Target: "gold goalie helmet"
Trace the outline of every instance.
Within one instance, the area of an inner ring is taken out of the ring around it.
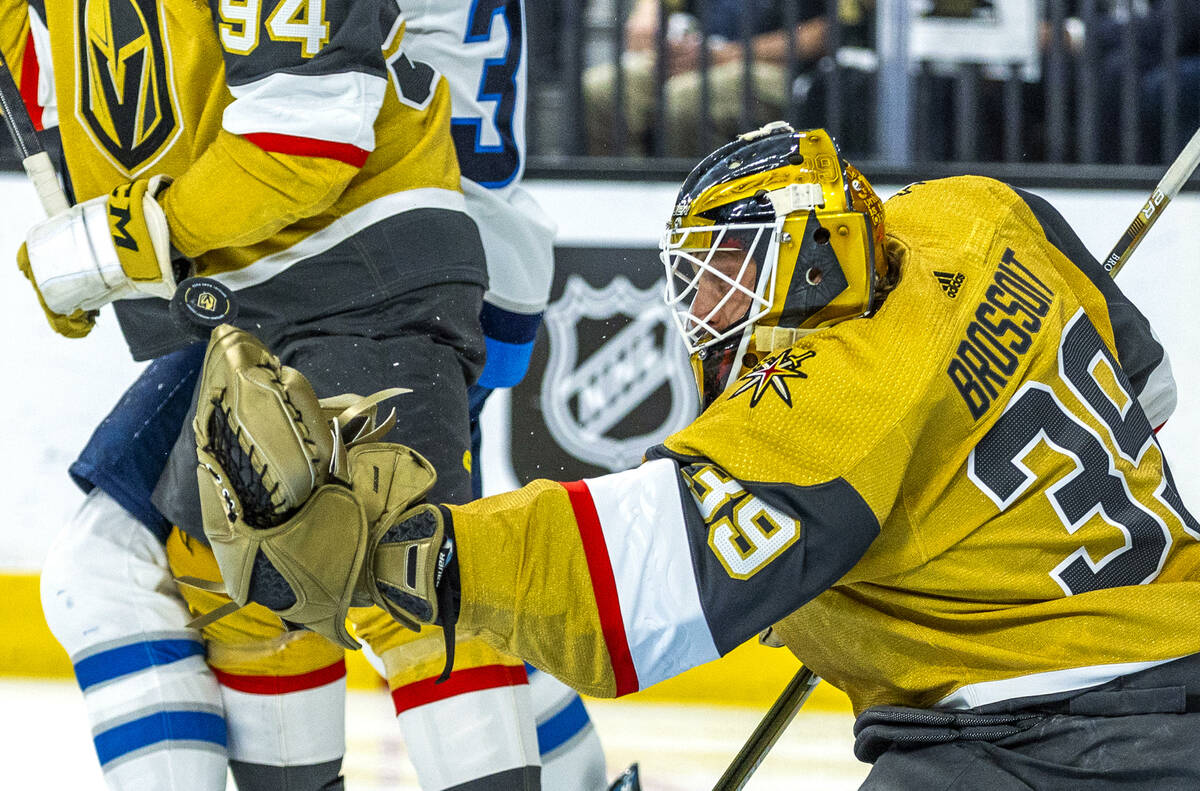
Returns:
[[[870,312],[886,268],[883,252],[883,205],[866,179],[842,158],[832,138],[822,129],[799,131],[778,120],[721,147],[696,166],[683,182],[670,221],[660,243],[660,257],[667,270],[666,300],[691,357],[703,407],[708,405],[732,382],[770,353],[792,346],[803,334]]]

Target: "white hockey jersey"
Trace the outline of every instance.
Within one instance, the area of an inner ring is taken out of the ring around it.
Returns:
[[[451,127],[470,213],[478,225],[487,255],[490,285],[486,300],[499,308],[523,314],[538,313],[545,307],[552,277],[555,225],[520,183],[524,172],[526,152],[525,119],[527,100],[527,49],[522,4],[516,0],[482,0],[473,4],[451,0],[428,0],[420,7],[404,8],[407,21],[405,47],[412,60],[428,63],[445,76],[450,86],[452,105]]]

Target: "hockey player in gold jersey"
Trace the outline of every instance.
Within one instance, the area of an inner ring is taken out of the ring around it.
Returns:
[[[856,754],[874,765],[865,789],[1179,789],[1200,787],[1194,740],[1200,721],[1200,527],[1181,501],[1154,432],[1174,407],[1174,386],[1165,354],[1142,317],[1046,201],[987,178],[962,177],[912,184],[883,204],[822,130],[796,131],[779,122],[741,137],[707,157],[685,180],[662,243],[668,299],[691,354],[705,409],[692,424],[650,451],[637,469],[573,483],[536,481],[515,492],[456,507],[420,501],[428,476],[405,449],[371,443],[353,445],[339,474],[323,475],[295,445],[299,422],[319,420],[312,394],[299,379],[282,388],[298,411],[249,411],[243,396],[282,369],[261,343],[229,327],[214,333],[204,367],[196,429],[206,530],[228,580],[254,560],[335,625],[350,603],[374,602],[402,622],[443,624],[479,636],[594,695],[622,696],[715,658],[768,627],[813,671],[847,693],[858,716]],[[297,608],[279,612],[328,633],[329,625]],[[248,518],[264,500],[282,511],[267,524]],[[270,476],[254,475],[248,456],[267,462]],[[343,455],[336,431],[323,452]],[[326,562],[335,543],[345,562]]]
[[[400,383],[409,389],[393,438],[413,443],[439,467],[436,497],[459,503],[469,498],[471,465],[467,397],[485,356],[478,316],[487,279],[479,233],[468,213],[451,132],[451,94],[444,76],[409,50],[408,23],[395,0],[236,2],[193,0],[2,0],[0,40],[36,122],[57,127],[76,205],[30,229],[18,259],[55,331],[73,338],[89,334],[99,308],[115,313],[135,359],[174,360],[147,398],[176,410],[174,432],[183,424],[195,377],[188,378],[190,333],[171,319],[166,300],[185,273],[213,278],[235,293],[243,326],[252,327],[324,394],[374,391]],[[266,610],[249,609],[201,630],[188,617],[223,603],[221,595],[190,587],[180,597],[171,576],[188,576],[222,586],[201,528],[190,431],[169,458],[146,458],[156,510],[170,519],[159,536],[151,535],[98,486],[52,548],[42,574],[44,612],[51,629],[69,653],[84,695],[98,755],[109,787],[204,791],[225,787],[228,763],[241,789],[340,788],[346,667],[342,648],[313,634],[293,631]],[[437,629],[418,637],[379,613],[358,612],[356,633],[380,654],[420,780],[429,791],[480,783],[505,789],[537,785],[538,741],[523,664],[476,640],[459,647],[458,673],[434,689],[443,662]],[[519,60],[520,32],[497,43]],[[132,435],[162,429],[147,422],[130,429]],[[481,741],[462,724],[493,733]],[[473,21],[490,23],[495,5]],[[117,480],[121,493],[136,486]]]

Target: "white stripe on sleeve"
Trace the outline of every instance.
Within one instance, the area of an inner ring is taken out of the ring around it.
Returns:
[[[316,76],[275,73],[247,84],[229,87],[235,99],[224,111],[222,126],[232,134],[270,133],[352,145],[369,152],[375,147],[374,124],[383,102],[388,83],[384,78],[354,71]]]
[[[641,689],[719,657],[701,605],[686,532],[676,467],[670,459],[659,459],[629,471],[586,480],[599,518],[616,586],[627,640]]]

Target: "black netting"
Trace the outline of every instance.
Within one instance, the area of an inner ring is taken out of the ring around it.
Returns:
[[[251,456],[252,450],[243,449],[230,423],[222,401],[216,400],[211,414],[208,427],[209,445],[205,450],[212,455],[222,469],[227,480],[227,486],[237,495],[242,507],[242,518],[250,527],[263,528],[274,527],[287,519],[290,514],[283,512],[271,500],[277,485],[269,490],[264,481],[265,463],[260,471],[255,469]]]
[[[376,585],[379,591],[402,610],[411,614],[419,621],[427,623],[432,619],[433,611],[430,603],[400,590],[382,581],[377,581]]]

